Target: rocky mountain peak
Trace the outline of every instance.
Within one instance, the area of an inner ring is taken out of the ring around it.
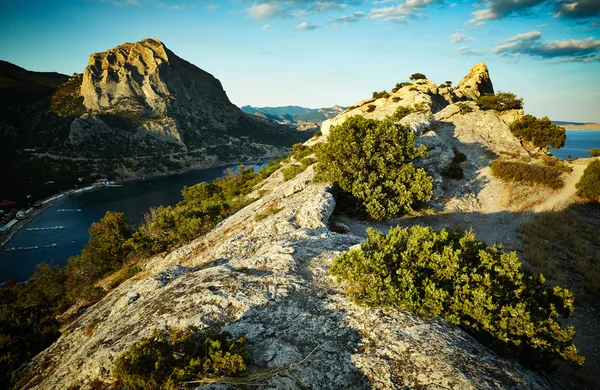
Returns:
[[[456,86],[453,93],[460,99],[478,99],[481,95],[488,94],[494,94],[494,90],[492,82],[490,78],[489,71],[485,63],[481,62],[474,65],[469,72]]]
[[[208,107],[209,112],[229,112],[232,107],[219,81],[211,75],[175,55],[161,41],[154,39],[145,39],[139,42],[123,44],[104,52],[92,54],[84,73],[81,89],[85,107],[92,111],[107,111],[124,110],[144,111],[147,117],[160,116],[168,113],[187,112],[197,110],[201,113],[207,111],[204,97],[211,101],[213,107]],[[201,102],[197,108],[195,102]]]

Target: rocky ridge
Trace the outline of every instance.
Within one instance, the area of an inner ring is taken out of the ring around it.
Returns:
[[[440,319],[423,318],[403,311],[361,307],[351,302],[327,271],[333,258],[364,239],[350,233],[336,233],[330,229],[335,202],[328,185],[313,183],[314,165],[291,180],[284,183],[281,169],[262,183],[250,197],[262,194],[261,198],[227,219],[206,235],[174,251],[148,259],[141,272],[115,289],[68,327],[60,339],[34,359],[30,366],[33,377],[30,383],[36,389],[67,388],[74,384],[86,390],[93,379],[112,381],[110,373],[116,358],[135,341],[151,334],[152,329],[176,326],[215,327],[246,338],[253,367],[292,368],[262,380],[259,389],[390,389],[394,388],[461,389],[542,389],[552,387],[547,379],[489,351],[460,329]],[[420,162],[431,172],[441,172],[452,146],[459,145],[468,155],[465,180],[459,180],[454,187],[440,174],[438,202],[447,202],[458,186],[478,195],[470,185],[479,179],[490,153],[505,151],[520,152],[520,145],[506,135],[507,125],[519,112],[501,114],[479,111],[473,103],[471,113],[461,114],[460,107],[452,103],[434,109],[433,83],[424,82],[420,91],[399,90],[404,103],[428,102],[429,111],[410,114],[402,120],[418,134],[418,142],[427,145],[431,160]],[[351,113],[380,118],[396,109],[391,99],[369,100],[378,106],[374,112],[364,112],[361,104],[323,125],[323,134]],[[262,220],[256,216],[274,208],[280,210]],[[308,144],[322,142],[325,137],[311,139]],[[336,231],[348,230],[338,224]]]

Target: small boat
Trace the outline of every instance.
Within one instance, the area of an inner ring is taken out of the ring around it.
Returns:
[[[75,244],[77,242],[74,240],[72,240],[72,244]]]

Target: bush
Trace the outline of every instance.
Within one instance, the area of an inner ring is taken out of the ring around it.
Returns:
[[[303,172],[305,169],[304,167],[297,165],[292,165],[288,167],[283,169],[282,172],[284,180],[284,181],[288,181],[294,178],[299,174]]]
[[[553,156],[543,156],[542,160],[546,166],[548,166],[558,170],[558,171],[568,173],[572,171],[571,167],[565,162],[561,159],[557,158]]]
[[[322,136],[322,132],[321,130],[317,130],[313,135],[314,138],[318,138]]]
[[[342,190],[352,195],[359,200],[364,211],[373,219],[380,220],[410,211],[415,201],[429,200],[432,193],[432,180],[423,169],[416,169],[411,161],[415,158],[425,156],[427,152],[425,147],[415,148],[414,143],[415,136],[407,127],[395,127],[392,119],[387,118],[382,121],[367,119],[361,116],[354,116],[347,119],[342,125],[332,127],[328,142],[321,145],[317,150],[319,169],[324,178],[339,185]]]
[[[369,104],[367,107],[366,111],[368,112],[372,112],[376,109],[376,105],[372,104]]]
[[[558,189],[564,187],[564,182],[560,177],[560,173],[557,169],[550,167],[513,161],[497,160],[491,164],[491,171],[493,175],[503,180],[509,181],[522,182],[532,185],[538,184],[543,185],[552,189]]]
[[[519,109],[523,108],[523,98],[518,98],[515,94],[508,92],[498,92],[497,94],[493,94],[485,95],[481,96],[476,102],[483,110],[487,110],[491,109],[499,111],[502,111],[514,109]]]
[[[536,276],[525,273],[515,252],[505,253],[497,246],[489,247],[476,239],[474,233],[445,230],[436,231],[428,227],[415,226],[411,228],[392,227],[386,236],[372,229],[368,230],[369,239],[359,248],[344,253],[333,262],[330,273],[348,282],[348,295],[356,302],[369,306],[402,309],[428,316],[442,316],[450,323],[463,326],[470,331],[481,341],[504,353],[517,352],[529,362],[544,364],[555,358],[582,364],[583,360],[572,342],[575,332],[572,327],[562,328],[558,318],[569,316],[573,310],[573,296],[569,291],[560,287],[548,287],[542,275]]]
[[[394,96],[392,99],[393,102],[396,103],[402,100],[402,98],[398,96]]]
[[[381,98],[387,98],[390,96],[388,92],[384,90],[385,91],[377,92],[373,92],[372,97],[372,98],[376,99]]]
[[[596,148],[593,148],[593,149],[586,151],[588,152],[586,153],[592,157],[600,157],[600,149]]]
[[[421,73],[415,73],[410,76],[410,80],[423,80],[428,78],[423,74]]]
[[[298,143],[293,145],[291,155],[294,159],[298,161],[305,157],[309,155],[313,152],[312,148],[301,143]]]
[[[558,149],[564,146],[566,141],[566,133],[565,128],[554,124],[546,117],[539,119],[531,115],[525,115],[515,121],[510,125],[510,129],[513,135],[541,150],[547,150],[548,146]]]
[[[585,169],[583,174],[580,179],[576,185],[577,195],[585,199],[597,201],[600,200],[600,160],[595,159]]]
[[[472,112],[473,110],[468,104],[462,103],[456,103],[457,107],[459,107],[461,115],[462,114],[464,114]]]
[[[452,85],[452,81],[445,81],[445,83],[447,87],[451,87]]]
[[[225,332],[218,334],[212,331],[200,332],[196,327],[191,327],[185,330],[175,329],[169,331],[161,330],[154,330],[151,337],[142,338],[134,344],[117,358],[113,371],[113,375],[121,385],[130,390],[163,389],[176,389],[181,382],[216,376],[235,376],[247,370],[247,355],[244,337],[233,340],[229,333]]]

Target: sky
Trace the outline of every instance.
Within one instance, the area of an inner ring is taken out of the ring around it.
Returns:
[[[370,97],[373,91],[389,90],[398,82],[407,81],[412,73],[420,72],[438,84],[448,80],[456,84],[478,61],[487,63],[495,90],[513,92],[524,99],[526,113],[557,120],[600,123],[600,0],[382,0],[378,1],[300,0],[215,1],[211,0],[1,0],[0,5],[0,58],[30,70],[58,72],[68,74],[84,72],[90,54],[107,50],[124,42],[135,42],[147,37],[159,39],[176,54],[220,79],[231,101],[237,105],[268,106],[298,105],[308,107],[348,106]]]

